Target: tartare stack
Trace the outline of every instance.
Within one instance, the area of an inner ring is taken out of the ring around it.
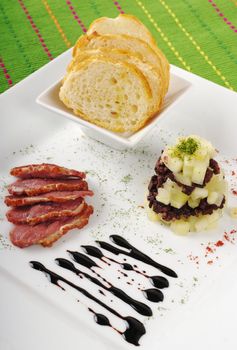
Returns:
[[[174,232],[181,234],[186,234],[191,231],[201,231],[215,227],[222,213],[222,210],[226,202],[227,184],[224,174],[218,163],[214,158],[216,151],[212,144],[204,139],[195,135],[179,138],[174,146],[169,146],[165,148],[158,160],[155,167],[155,175],[152,176],[148,187],[149,192],[147,198],[149,206],[148,215],[151,220],[160,221],[169,225]]]

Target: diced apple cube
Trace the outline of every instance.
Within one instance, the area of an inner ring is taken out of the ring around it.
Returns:
[[[167,190],[169,192],[170,192],[175,189],[177,188],[177,184],[171,180],[170,179],[166,179],[168,180],[164,183],[163,188]]]
[[[158,191],[158,193],[156,197],[156,200],[164,204],[168,205],[170,202],[170,191],[166,190],[168,189],[163,188],[159,188]]]
[[[192,159],[188,156],[184,156],[183,169],[183,175],[186,177],[192,178],[190,177],[192,177],[193,169],[193,159]]]
[[[172,222],[170,228],[171,226],[172,231],[177,234],[182,235],[186,235],[190,230],[190,226],[189,222],[181,220],[177,220],[177,221]]]
[[[213,192],[217,192],[218,194],[218,185],[219,181],[218,180],[217,175],[213,175],[210,181],[207,183],[206,188],[207,188],[209,193]]]
[[[193,170],[192,178],[192,182],[196,184],[202,185],[204,180],[207,168],[207,166],[202,164],[201,162],[197,162],[194,167]]]
[[[218,175],[213,175],[210,181],[206,186],[207,190],[208,188],[209,193],[212,192],[217,192],[221,194],[226,194],[228,186],[226,181],[224,178],[223,174],[216,174]]]
[[[184,194],[179,186],[178,185],[176,189],[171,191],[170,204],[175,208],[179,209],[188,201],[189,197],[188,195]]]
[[[206,141],[206,148],[208,152],[209,157],[210,159],[214,157],[216,154],[216,150],[210,142]]]
[[[201,147],[196,151],[195,156],[195,158],[198,160],[203,160],[207,158],[207,156],[209,160],[209,158],[208,149],[205,147]]]
[[[183,161],[185,166],[193,167],[192,166],[194,165],[194,161],[193,157],[190,156],[192,155],[184,155],[184,159]]]
[[[195,135],[193,135],[189,136],[195,139],[199,142],[200,146],[198,150],[196,151],[195,155],[200,156],[204,155],[206,153],[207,156],[209,156],[209,159],[214,157],[214,156],[216,153],[215,149],[210,142],[200,137]]]
[[[218,206],[220,206],[223,200],[223,196],[224,197],[222,193],[214,192],[210,192],[207,199],[208,204],[214,204]]]
[[[219,197],[219,193],[214,191],[213,191],[209,193],[207,199],[207,203],[211,205],[212,204],[216,204],[216,201],[217,203]]]
[[[223,200],[224,196],[223,194],[219,194],[219,196],[215,204],[219,207],[221,204]]]
[[[196,187],[193,191],[191,195],[191,199],[194,200],[194,201],[199,199],[199,200],[207,197],[208,196],[208,192],[206,188],[200,188]]]
[[[170,153],[171,152],[164,152],[162,156],[162,159],[164,163],[167,167],[169,169],[173,172],[179,172],[181,171],[183,166],[183,162],[180,158],[176,157],[172,157]]]
[[[186,178],[187,177],[191,179],[192,178],[193,170],[193,166],[184,165],[183,168],[183,174]]]
[[[181,183],[188,186],[191,186],[192,184],[191,180],[189,176],[185,176],[182,172],[180,173],[175,173],[174,175],[176,180]]]
[[[192,208],[194,208],[198,207],[200,203],[200,199],[196,199],[194,200],[191,196],[188,201],[188,205]]]

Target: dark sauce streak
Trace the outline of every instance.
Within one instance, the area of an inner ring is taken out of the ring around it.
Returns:
[[[148,277],[153,285],[154,285],[154,287],[161,289],[169,287],[169,283],[167,279],[165,277],[159,276],[148,276]]]
[[[36,261],[31,261],[30,264],[33,269],[40,271],[46,274],[50,278],[50,282],[55,285],[63,289],[58,282],[61,281],[75,289],[79,292],[84,295],[89,299],[94,301],[116,316],[125,321],[127,326],[126,330],[123,332],[118,332],[123,336],[126,341],[135,345],[139,345],[139,340],[146,332],[144,325],[140,321],[133,317],[127,316],[123,316],[117,312],[117,311],[105,304],[101,301],[95,297],[83,288],[73,283],[61,276],[48,269],[42,264]],[[106,316],[99,314],[94,313],[96,317],[96,322],[99,324],[112,327],[110,323]],[[94,310],[88,309],[92,312]]]
[[[91,256],[101,259],[104,257],[104,256],[100,249],[91,245],[81,245],[81,246],[84,250],[85,251]]]
[[[117,271],[120,272],[126,279],[128,276],[129,275],[119,270]]]
[[[108,287],[102,283],[96,278],[76,268],[73,263],[66,259],[60,258],[55,259],[55,260],[59,265],[60,266],[73,272],[78,275],[82,275],[89,280],[100,287],[110,292],[117,297],[129,305],[142,315],[147,316],[151,316],[152,312],[151,308],[147,305],[141,302],[134,299],[122,290],[112,285],[111,283],[104,279],[104,281],[110,286]],[[70,251],[70,254],[74,259],[77,263],[81,264],[81,258],[84,262],[83,258],[84,260],[83,254],[76,252]],[[89,259],[88,257],[85,258]]]
[[[143,292],[145,296],[149,301],[154,302],[162,302],[164,300],[164,296],[162,292],[158,289],[154,288],[149,288],[151,289],[147,289],[143,290]]]
[[[137,343],[134,343],[134,339],[138,336],[140,335],[140,333],[144,331],[143,326],[143,324],[141,328],[141,324],[140,321],[136,320],[135,319],[131,317],[127,317],[126,321],[128,322],[129,326],[124,332],[119,331],[119,330],[112,326],[108,318],[104,315],[96,312],[90,308],[87,309],[94,314],[94,318],[96,323],[103,326],[108,326],[115,330],[115,331],[123,336],[128,342],[138,346],[139,344],[138,342],[140,338],[138,339]]]
[[[76,253],[78,260],[80,260],[80,264],[90,269],[93,267],[96,267],[101,268],[100,266],[96,264],[93,260],[86,256],[86,255],[79,252],[75,252],[69,251],[71,250],[67,250],[68,253],[73,255],[73,253],[75,254]]]
[[[115,262],[119,264],[120,264],[121,267],[126,270],[131,271],[131,270],[135,271],[132,266],[131,264],[125,263],[119,263],[118,261],[112,260]],[[108,259],[110,259],[109,257]]]
[[[105,256],[99,248],[93,246],[87,245],[82,246],[82,247],[87,254],[94,257],[99,259],[104,262],[108,264],[105,259],[111,260],[110,261],[120,265],[122,269],[129,271],[133,271],[144,276],[144,277],[148,278],[154,287],[161,289],[166,288],[170,285],[168,281],[165,277],[161,276],[150,276],[145,273],[142,271],[137,270],[134,268],[138,268],[137,265],[132,265],[128,263],[122,263],[116,260],[109,257]],[[127,273],[125,277],[129,276],[127,275]],[[120,273],[122,273],[121,270]]]
[[[96,313],[93,309],[89,308],[87,309],[94,314],[94,319],[97,324],[104,326],[108,326],[116,330],[116,331],[118,330],[114,328],[111,324],[109,320],[105,315],[98,313]]]
[[[122,237],[118,235],[110,235],[111,240],[117,245],[127,249],[130,251],[126,251],[122,249],[120,249],[106,242],[102,241],[96,241],[99,245],[102,248],[111,252],[116,255],[122,254],[126,255],[143,262],[156,268],[165,274],[171,277],[177,278],[178,277],[176,273],[171,269],[165,266],[158,263],[152,259],[147,255],[143,253],[139,250],[130,244],[127,240]]]

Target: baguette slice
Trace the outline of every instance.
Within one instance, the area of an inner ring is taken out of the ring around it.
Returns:
[[[65,105],[73,110],[75,114],[86,120],[97,125],[116,132],[123,132],[128,131],[133,132],[139,130],[146,122],[150,117],[149,112],[149,108],[152,98],[150,87],[145,77],[140,70],[133,65],[126,62],[115,61],[106,57],[100,57],[87,59],[75,65],[72,71],[67,74],[60,90],[59,97]]]
[[[118,49],[123,50],[130,51],[139,56],[142,61],[149,63],[157,68],[161,70],[162,77],[162,81],[165,88],[164,93],[166,93],[168,88],[167,67],[165,66],[161,56],[156,53],[151,46],[144,41],[138,38],[131,36],[123,34],[109,35],[100,35],[94,32],[93,34],[81,36],[76,43],[73,50],[73,57],[77,56],[77,55],[81,50],[106,48],[109,49]]]
[[[163,100],[164,92],[163,87],[161,81],[161,73],[160,69],[156,68],[148,63],[142,61],[139,56],[129,51],[113,49],[101,48],[103,49],[81,50],[77,55],[70,63],[67,69],[68,72],[72,71],[76,65],[86,59],[94,57],[101,57],[105,56],[112,59],[116,61],[124,61],[134,65],[143,73],[149,84],[150,88],[152,92],[152,99],[150,107],[148,113],[152,115],[158,112],[162,104]]]
[[[138,20],[135,16],[127,14],[120,14],[115,18],[101,17],[92,22],[87,32],[88,36],[94,32],[96,32],[101,35],[112,34],[126,34],[140,39],[146,42],[151,46],[156,46],[156,41],[152,36],[150,32],[143,23]]]
[[[127,14],[121,14],[115,18],[102,17],[95,20],[90,26],[87,32],[88,35],[93,34],[94,31],[100,35],[117,34],[123,34],[131,36],[142,40],[149,44],[159,57],[160,57],[161,63],[165,73],[166,83],[166,91],[168,90],[169,82],[169,65],[168,61],[164,55],[161,51],[157,46],[156,42],[150,32],[143,23],[138,20],[135,16]]]

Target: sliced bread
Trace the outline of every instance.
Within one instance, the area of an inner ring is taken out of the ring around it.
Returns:
[[[162,59],[161,56],[156,53],[151,46],[144,41],[135,37],[123,34],[109,35],[100,35],[96,33],[92,33],[94,34],[81,36],[74,47],[73,52],[74,58],[80,50],[95,49],[101,48],[116,49],[124,50],[132,52],[139,56],[142,61],[147,62],[151,64],[161,70],[162,80],[165,90],[166,94],[168,87],[167,68]]]
[[[149,84],[150,88],[152,92],[152,99],[151,104],[149,110],[149,114],[153,115],[158,112],[163,101],[164,91],[161,81],[161,73],[160,69],[156,68],[150,64],[141,60],[139,56],[129,51],[113,49],[101,48],[102,49],[86,50],[81,50],[77,55],[70,63],[67,70],[69,72],[73,70],[77,63],[89,58],[96,57],[107,57],[117,61],[124,61],[134,65],[143,73],[147,80]]]
[[[116,132],[133,132],[139,130],[146,122],[150,117],[149,109],[152,99],[152,93],[149,85],[144,75],[135,65],[122,61],[117,61],[107,57],[95,57],[93,58],[85,59],[75,65],[68,73],[65,78],[59,94],[60,98],[65,105],[73,110],[76,115],[97,125]]]
[[[165,56],[157,46],[157,44],[155,40],[150,32],[143,23],[140,22],[135,16],[127,14],[121,14],[115,18],[102,17],[95,20],[90,26],[87,32],[88,35],[92,34],[95,32],[101,35],[116,34],[125,34],[142,40],[146,42],[150,45],[160,58],[166,77],[166,88],[168,91],[169,81],[169,65],[168,61]]]
[[[167,91],[168,87],[167,71],[168,70],[164,69],[162,60],[152,48],[144,41],[140,39],[127,35],[123,34],[109,35],[101,35],[94,33],[90,35],[84,35],[79,38],[73,50],[73,58],[82,50],[100,49],[105,48],[110,50],[115,49],[123,50],[132,52],[137,55],[139,55],[142,61],[149,63],[155,67],[160,70],[161,77],[164,88],[164,95]]]
[[[160,66],[161,64],[160,57],[158,57],[154,50],[147,43],[142,40],[128,35],[122,34],[112,34],[100,35],[95,32],[90,35],[84,35],[79,38],[74,47],[73,52],[73,56],[77,55],[78,51],[82,50],[103,48],[127,50],[139,55],[142,59],[142,60],[150,63],[156,66]]]
[[[96,32],[101,35],[112,34],[126,34],[140,39],[147,42],[151,46],[155,46],[157,45],[155,40],[152,36],[149,30],[145,27],[143,23],[138,20],[135,16],[128,14],[120,14],[115,18],[102,17],[95,20],[90,26],[87,32],[88,36],[94,32]]]

